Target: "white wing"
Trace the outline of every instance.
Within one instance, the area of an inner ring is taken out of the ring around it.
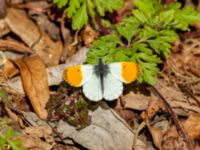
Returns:
[[[87,65],[89,64],[85,65],[82,65],[82,70],[83,80],[80,86],[81,86],[85,83],[89,81],[92,76],[94,67],[93,65]]]
[[[123,82],[125,82],[121,75],[122,73],[121,67],[121,63],[112,63],[107,66],[109,66],[109,70],[112,75],[117,79]]]
[[[103,81],[104,91],[103,96],[106,100],[111,101],[116,99],[122,94],[123,90],[123,85],[122,81],[121,81],[117,78],[114,76],[109,72],[104,78]]]
[[[88,81],[83,84],[83,91],[85,96],[92,101],[98,101],[102,100],[103,96],[101,88],[100,78],[98,77],[93,73],[92,74],[92,75]]]

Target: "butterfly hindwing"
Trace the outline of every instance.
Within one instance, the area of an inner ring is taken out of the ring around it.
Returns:
[[[122,81],[121,81],[115,77],[109,72],[103,79],[103,84],[104,88],[102,89],[104,89],[103,94],[104,99],[108,100],[109,101],[117,99],[122,93],[123,89],[123,85]]]
[[[100,78],[94,73],[92,73],[92,75],[90,79],[91,80],[89,80],[83,85],[83,89],[84,95],[92,101],[100,101],[103,97],[101,86]]]

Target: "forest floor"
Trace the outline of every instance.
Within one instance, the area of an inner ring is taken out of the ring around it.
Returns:
[[[16,2],[10,7],[3,7],[0,3],[0,32],[0,61],[1,65],[0,80],[1,87],[0,94],[0,143],[4,143],[8,150],[12,144],[18,146],[18,150],[25,148],[33,150],[55,150],[104,149],[127,150],[131,149],[140,150],[152,150],[156,149],[165,150],[173,150],[177,149],[186,150],[191,148],[196,150],[200,150],[199,136],[200,138],[200,30],[200,24],[195,24],[195,30],[188,32],[182,32],[174,43],[172,51],[169,57],[162,67],[162,69],[157,78],[156,86],[138,85],[138,92],[132,91],[133,84],[125,86],[124,92],[116,101],[110,102],[103,101],[96,103],[85,100],[81,88],[75,89],[67,85],[62,80],[62,73],[66,67],[81,64],[85,61],[87,53],[93,41],[98,38],[99,32],[95,31],[89,24],[80,31],[72,31],[65,26],[65,12],[60,12],[57,14],[51,12],[52,4],[45,1],[31,1],[21,5],[22,0],[13,0]],[[15,142],[21,140],[21,146]],[[6,133],[8,128],[10,128],[10,133]],[[5,141],[1,135],[5,135]],[[0,144],[0,149],[4,148]]]

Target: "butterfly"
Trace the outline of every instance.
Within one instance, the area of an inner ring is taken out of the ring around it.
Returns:
[[[123,83],[127,84],[132,82],[135,81],[139,73],[139,70],[138,65],[132,62],[119,62],[107,64],[104,64],[102,60],[100,59],[98,63],[99,64],[93,65],[89,64],[73,66],[66,68],[63,72],[63,78],[66,82],[72,86],[77,87],[83,86],[83,92],[84,94],[89,100],[94,101],[99,101],[103,99],[103,98],[108,101],[111,101],[116,99],[122,94],[123,90]]]

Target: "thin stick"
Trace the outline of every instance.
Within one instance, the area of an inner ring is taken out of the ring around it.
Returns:
[[[194,146],[193,143],[189,137],[185,130],[182,126],[178,119],[177,115],[175,113],[165,99],[161,94],[154,86],[151,86],[147,88],[163,102],[164,106],[169,114],[170,114],[175,125],[177,129],[177,130],[179,133],[183,138],[186,141],[188,149],[190,150],[194,150]]]

